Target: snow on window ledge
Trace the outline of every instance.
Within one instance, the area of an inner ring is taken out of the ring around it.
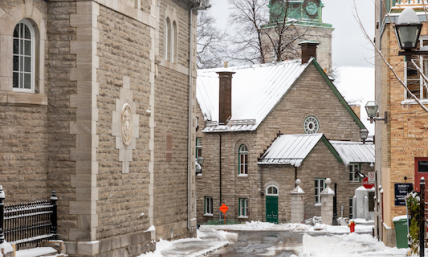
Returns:
[[[238,177],[248,177],[248,174],[239,174]]]
[[[315,205],[317,207],[318,206],[322,206],[322,203],[315,203],[314,207]]]
[[[213,214],[211,213],[206,213],[202,216],[209,217],[213,217]]]
[[[248,219],[248,216],[239,216],[236,218],[241,219]]]
[[[202,173],[200,173],[195,176],[197,177],[202,177]]]
[[[407,99],[405,100],[404,100],[400,103],[403,105],[414,105],[419,104],[413,99]],[[428,99],[420,99],[420,103],[424,104],[428,104]]]

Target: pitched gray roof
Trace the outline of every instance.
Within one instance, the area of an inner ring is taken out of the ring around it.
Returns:
[[[339,154],[346,165],[350,163],[375,163],[375,145],[371,143],[354,142],[344,141],[329,141],[332,145]]]

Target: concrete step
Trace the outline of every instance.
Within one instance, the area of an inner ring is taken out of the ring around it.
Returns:
[[[56,256],[58,253],[58,251],[51,247],[39,247],[35,248],[22,250],[20,250],[16,252],[16,257],[30,257],[49,256]]]

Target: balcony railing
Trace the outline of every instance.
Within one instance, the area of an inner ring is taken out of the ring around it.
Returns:
[[[392,7],[397,6],[416,6],[426,4],[428,4],[428,0],[391,0],[392,6]]]

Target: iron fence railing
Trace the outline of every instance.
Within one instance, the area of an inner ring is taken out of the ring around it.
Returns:
[[[5,194],[0,184],[0,244],[4,242],[4,240],[12,244],[16,244],[18,247],[30,245],[37,245],[46,240],[54,240],[58,239],[57,230],[57,199],[55,190],[52,191],[52,195],[49,201],[39,201],[8,205],[4,205]]]

